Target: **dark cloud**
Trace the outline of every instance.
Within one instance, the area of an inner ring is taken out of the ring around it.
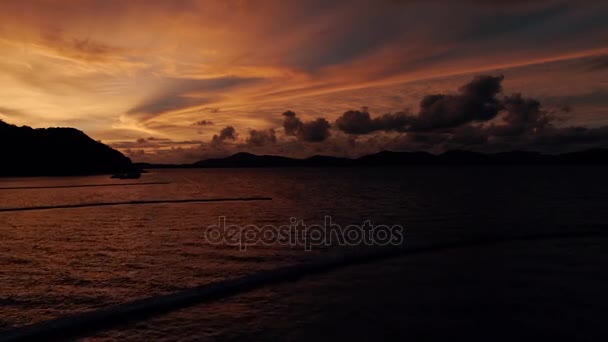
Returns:
[[[264,146],[270,144],[274,144],[277,142],[276,133],[274,129],[267,130],[249,130],[249,137],[245,140],[248,145],[260,146]]]
[[[523,98],[521,94],[517,93],[505,98],[503,102],[506,113],[503,119],[503,123],[492,127],[492,134],[500,136],[517,136],[526,133],[537,133],[541,131],[550,124],[553,118],[547,111],[542,110],[540,102],[534,99],[528,98]]]
[[[164,138],[163,138],[150,137],[146,139],[149,141],[170,141],[170,139]]]
[[[302,125],[302,123],[300,119],[296,117],[296,113],[292,111],[287,111],[283,113],[284,119],[283,125],[284,129],[286,135],[290,135],[295,136]]]
[[[403,112],[386,114],[376,118],[372,119],[366,107],[359,111],[355,111],[351,110],[346,112],[336,120],[336,127],[343,132],[350,134],[367,134],[376,131],[401,131],[406,127],[407,123],[411,121],[411,116]]]
[[[420,103],[419,113],[415,115],[403,112],[386,114],[373,119],[366,108],[359,111],[348,111],[336,120],[335,127],[340,131],[352,136],[365,135],[380,131],[397,133],[401,135],[388,145],[395,149],[416,150],[431,150],[439,152],[451,149],[498,150],[519,149],[530,149],[557,152],[578,147],[605,146],[608,142],[608,127],[593,128],[577,127],[558,128],[556,125],[561,119],[555,114],[560,111],[571,113],[572,107],[562,107],[557,110],[546,110],[538,100],[517,93],[499,98],[502,88],[503,76],[479,76],[462,86],[457,93],[452,95],[436,94],[424,96]]]
[[[454,128],[472,122],[483,122],[493,119],[503,107],[503,103],[496,97],[502,90],[501,82],[504,76],[479,76],[460,88],[458,94],[449,95],[441,94],[426,95],[421,101],[419,112],[416,116],[406,112],[390,113],[372,119],[367,110],[357,111],[348,111],[336,120],[336,127],[347,134],[367,134],[377,131],[420,132]]]
[[[348,146],[352,149],[360,149],[365,145],[367,149],[424,150],[438,152],[453,149],[462,149],[488,151],[519,149],[555,152],[592,147],[605,147],[608,142],[608,127],[593,128],[577,127],[560,128],[558,124],[563,121],[557,114],[561,112],[572,112],[571,107],[548,110],[544,108],[539,100],[526,97],[519,93],[501,97],[503,76],[478,76],[459,88],[456,94],[434,94],[423,96],[417,113],[404,112],[390,113],[375,117],[371,116],[367,108],[347,111],[335,121],[334,128],[339,132],[346,135],[343,146]],[[293,111],[283,113],[285,134],[299,137],[299,141],[323,141],[311,139],[305,128],[313,129],[319,121],[320,130],[329,129],[329,123],[321,125],[322,119],[304,124]],[[334,139],[325,146],[316,146],[317,150],[330,149],[329,145],[336,146]],[[370,136],[363,142],[357,142],[356,137]],[[390,135],[371,134],[377,132],[392,132],[393,139]]]
[[[211,144],[216,145],[220,144],[226,140],[236,140],[238,135],[235,128],[232,126],[227,126],[220,130],[219,134],[215,134],[212,138]]]
[[[303,141],[312,142],[321,142],[327,139],[331,135],[330,130],[330,124],[326,119],[322,118],[317,119],[303,124],[300,131],[297,136]]]
[[[209,120],[201,120],[194,123],[192,124],[195,126],[204,126],[213,125],[213,122]]]
[[[502,76],[479,76],[464,85],[454,94],[439,94],[423,96],[418,113],[404,112],[391,113],[375,117],[371,116],[367,108],[345,112],[332,127],[326,119],[322,118],[304,122],[293,111],[286,111],[282,116],[285,136],[292,136],[298,139],[282,139],[275,130],[250,130],[244,142],[224,144],[225,140],[238,140],[236,129],[228,125],[212,138],[211,143],[175,149],[184,159],[200,160],[210,156],[225,156],[243,151],[261,154],[275,154],[302,157],[318,154],[353,157],[374,153],[383,150],[406,151],[426,151],[436,153],[457,149],[485,152],[495,152],[513,150],[527,150],[553,153],[573,151],[596,147],[608,147],[608,127],[587,128],[578,126],[562,127],[564,121],[559,115],[564,109],[545,109],[539,100],[516,93],[506,96],[501,94]],[[141,144],[148,144],[152,138],[142,139]],[[142,159],[152,157],[147,153]]]
[[[494,118],[502,107],[502,105],[496,97],[502,90],[501,83],[504,77],[502,76],[478,76],[472,81],[466,84],[459,89],[459,94],[453,95],[448,95],[438,94],[425,96],[421,101],[419,114],[411,119],[408,130],[413,131],[430,131],[438,129],[455,127],[472,122],[480,122],[487,121]]]
[[[519,93],[502,95],[503,76],[478,76],[462,86],[453,94],[432,94],[423,96],[417,113],[406,111],[372,117],[366,107],[359,110],[349,110],[339,117],[333,126],[335,135],[331,136],[331,124],[324,118],[303,122],[293,110],[282,113],[284,135],[298,138],[285,140],[278,139],[274,130],[250,130],[246,145],[238,145],[256,152],[304,156],[308,154],[328,154],[352,157],[384,150],[402,150],[417,151],[422,150],[437,153],[455,149],[472,150],[489,152],[509,150],[536,150],[544,152],[560,152],[592,147],[606,147],[608,143],[608,127],[593,128],[577,127],[558,127],[564,121],[556,114],[572,111],[572,107],[546,110],[538,99],[526,97]],[[314,141],[318,144],[306,144]]]
[[[346,133],[351,134],[367,134],[377,130],[374,126],[371,119],[370,114],[366,111],[355,111],[351,110],[346,112],[340,117],[336,120],[335,124],[338,129]]]
[[[329,138],[331,134],[330,129],[331,125],[325,118],[318,118],[312,121],[303,122],[297,117],[295,112],[288,111],[283,113],[284,119],[283,126],[285,134],[289,136],[295,136],[299,140],[307,142],[322,142]]]
[[[231,126],[227,126],[220,131],[219,138],[220,140],[224,140],[228,139],[235,140],[237,135],[235,128]]]

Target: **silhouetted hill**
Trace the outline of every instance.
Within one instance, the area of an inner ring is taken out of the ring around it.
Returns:
[[[219,158],[209,159],[197,162],[193,165],[200,167],[215,168],[219,167],[223,168],[228,167],[262,167],[271,166],[276,167],[297,166],[298,160],[290,158],[270,155],[256,155],[242,152],[225,158]]]
[[[557,161],[556,156],[552,155],[547,155],[536,152],[524,151],[513,151],[509,152],[505,152],[497,153],[490,155],[490,157],[494,163],[499,164],[541,164],[548,164],[553,163]]]
[[[230,167],[286,167],[309,166],[344,166],[351,165],[354,161],[349,159],[329,156],[316,155],[306,159],[297,159],[279,156],[269,155],[256,155],[242,152],[225,158],[217,158],[200,161],[194,164],[195,167],[207,168]]]
[[[380,166],[385,165],[423,165],[436,163],[436,156],[426,152],[401,152],[383,151],[378,153],[364,156],[354,160],[354,164],[359,165],[367,165],[371,166],[376,165]]]
[[[448,151],[439,155],[435,155],[425,152],[400,152],[384,151],[354,159],[341,158],[328,156],[315,156],[305,159],[298,159],[268,155],[256,155],[248,153],[240,153],[224,158],[207,159],[193,164],[189,167],[211,168],[256,167],[292,167],[297,166],[302,167],[313,166],[317,167],[332,166],[366,166],[449,165],[608,165],[608,149],[592,149],[583,151],[558,155],[552,155],[526,151],[514,151],[489,154],[467,151]],[[171,167],[158,165],[155,167]],[[188,167],[184,164],[178,167]],[[148,164],[151,168],[155,166]]]
[[[132,168],[131,160],[121,153],[103,144],[92,139],[82,132],[72,128],[57,128],[35,129],[26,126],[20,127],[8,124],[0,120],[0,176],[53,176],[99,174],[120,172]]]
[[[606,165],[608,158],[608,149],[597,148],[576,152],[568,153],[557,156],[558,162],[566,164],[593,164]]]
[[[448,151],[435,157],[436,161],[441,164],[460,165],[480,164],[484,164],[491,163],[492,157],[479,153],[469,151],[454,150]]]
[[[355,162],[351,159],[329,156],[320,155],[316,155],[306,159],[298,161],[303,165],[300,166],[347,166],[351,165]]]

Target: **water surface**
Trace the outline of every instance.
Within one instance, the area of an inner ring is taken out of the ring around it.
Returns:
[[[0,179],[0,208],[67,205],[87,203],[234,197],[273,197],[271,202],[189,203],[116,206],[0,213],[0,330],[15,327],[137,299],[171,292],[223,279],[227,279],[285,265],[295,264],[334,253],[350,253],[354,247],[315,248],[308,253],[298,246],[271,245],[251,247],[242,252],[233,246],[207,244],[203,238],[206,229],[223,215],[231,225],[285,225],[293,217],[312,223],[322,223],[326,215],[330,215],[335,223],[345,226],[370,220],[375,224],[400,225],[406,228],[406,245],[430,245],[444,241],[464,240],[482,236],[504,236],[599,229],[608,223],[607,168],[564,167],[395,167],[391,168],[335,168],[162,170],[143,175],[142,180],[125,182],[164,183],[132,186],[82,187],[10,190],[5,188],[48,187],[117,183],[105,176],[56,178]],[[275,304],[275,293],[262,292],[263,302],[241,298],[245,307],[253,303],[276,315],[289,311],[285,303]],[[222,326],[222,305],[213,304],[220,313],[202,326],[208,336],[240,329]],[[172,321],[165,319],[161,325],[171,330]],[[226,304],[226,316],[234,310],[234,304]],[[299,303],[309,297],[296,297],[292,299]],[[335,277],[349,283],[353,279]]]

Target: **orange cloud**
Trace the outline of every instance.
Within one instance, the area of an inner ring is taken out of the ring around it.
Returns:
[[[212,121],[217,127],[232,126],[243,132],[282,129],[280,114],[291,108],[306,122],[322,116],[333,121],[346,110],[367,106],[386,112],[402,110],[404,106],[416,107],[421,94],[430,88],[445,91],[469,74],[496,71],[509,75],[504,85],[518,91],[545,89],[544,97],[579,96],[605,90],[606,84],[600,80],[607,70],[591,66],[574,70],[571,66],[607,54],[608,29],[605,24],[608,5],[600,0],[574,4],[555,1],[490,3],[475,1],[452,2],[345,0],[333,1],[223,0],[205,1],[117,0],[95,1],[8,0],[0,2],[0,46],[3,56],[0,66],[0,115],[19,124],[38,126],[73,125],[86,130],[96,138],[111,141],[133,140],[152,135],[177,141],[210,140],[215,132],[191,125],[202,120]],[[578,105],[589,110],[572,121],[600,123],[607,104],[591,97],[591,102]],[[557,80],[578,80],[566,92]],[[213,113],[203,108],[221,108]]]

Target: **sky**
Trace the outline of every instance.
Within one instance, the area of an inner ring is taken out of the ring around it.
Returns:
[[[422,150],[438,153],[450,149],[489,151],[524,149],[554,153],[608,145],[608,1],[496,0],[428,1],[406,0],[219,0],[215,1],[105,0],[4,0],[0,2],[0,119],[8,123],[37,127],[74,127],[121,151],[135,161],[166,163],[190,163],[204,158],[224,156],[241,151],[302,157],[320,154],[354,157],[383,150]]]

